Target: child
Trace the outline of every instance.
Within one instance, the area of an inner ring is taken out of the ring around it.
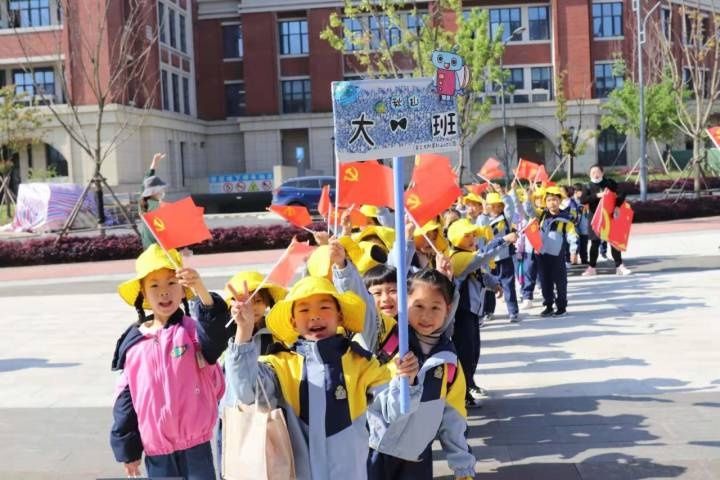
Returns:
[[[415,254],[413,259],[411,265],[419,269],[426,268],[435,268],[436,250],[444,254],[448,251],[449,246],[441,227],[440,223],[436,220],[431,220],[420,228],[414,231]],[[432,244],[428,244],[428,239]]]
[[[482,389],[475,384],[474,377],[480,355],[480,323],[486,290],[499,290],[499,286],[490,275],[483,274],[480,270],[483,265],[487,265],[495,252],[503,246],[504,242],[513,242],[517,240],[517,234],[511,233],[502,238],[492,240],[482,249],[476,249],[479,237],[491,237],[487,227],[480,227],[472,223],[467,219],[459,219],[451,225],[448,232],[448,238],[452,246],[450,253],[450,260],[454,277],[459,284],[460,296],[455,318],[454,331],[452,337],[467,383],[466,402],[467,406],[477,406],[485,395]]]
[[[522,271],[521,294],[522,300],[521,309],[529,309],[533,308],[534,293],[537,281],[538,271],[538,252],[535,252],[533,246],[524,234],[522,234],[522,246],[517,249],[522,251]],[[545,189],[541,187],[535,188],[527,195],[523,211],[525,217],[530,219],[538,217],[544,209],[545,203]]]
[[[167,188],[167,184],[154,174],[158,162],[166,157],[164,153],[156,153],[153,157],[149,170],[147,171],[143,181],[143,188],[139,204],[139,211],[140,215],[154,210],[158,208]],[[148,247],[156,242],[155,238],[145,225],[143,221],[140,226],[140,230],[143,249],[147,249]]]
[[[251,342],[254,319],[250,305],[240,303],[233,313],[237,328],[236,337],[230,341],[226,360],[228,399],[249,404],[255,403],[257,382],[261,382],[273,408],[283,408],[293,449],[297,478],[313,480],[363,480],[367,478],[366,463],[369,449],[365,415],[369,408],[390,424],[399,417],[399,377],[406,377],[412,385],[419,369],[417,360],[412,353],[397,361],[397,375],[390,381],[390,372],[368,353],[339,332],[359,332],[363,329],[365,305],[361,298],[350,292],[341,293],[325,278],[305,277],[294,285],[283,300],[276,303],[266,318],[267,327],[286,346],[258,359],[257,346]],[[422,387],[416,385],[410,387],[411,409],[419,403]]]
[[[481,197],[472,191],[463,197],[463,203],[466,209],[465,211],[465,215],[471,222],[475,223],[483,211],[483,201]]]
[[[573,197],[571,201],[571,207],[575,213],[575,218],[574,222],[579,239],[578,242],[578,251],[580,259],[580,263],[584,265],[588,265],[588,245],[589,225],[588,210],[586,206],[582,204],[580,200],[582,196],[582,189],[583,185],[580,183],[575,183],[574,188]]]
[[[489,192],[485,199],[485,210],[476,223],[483,226],[489,226],[492,230],[493,238],[501,238],[509,234],[513,231],[512,219],[515,213],[514,203],[509,195],[502,196],[500,187],[496,187],[496,192]],[[496,265],[492,270],[492,274],[497,277],[503,288],[503,293],[509,316],[510,321],[514,323],[520,321],[515,284],[515,269],[513,260],[514,246],[510,245],[500,249],[495,258]],[[485,314],[488,320],[494,312],[495,302],[491,301],[486,307]]]
[[[464,403],[466,386],[462,368],[458,368],[458,357],[447,333],[453,318],[449,316],[454,290],[452,283],[440,272],[430,269],[423,269],[411,275],[408,282],[409,349],[419,358],[421,366],[417,382],[423,386],[423,395],[417,410],[390,425],[374,411],[368,412],[368,421],[371,433],[370,440],[371,451],[368,460],[368,478],[372,480],[431,480],[433,475],[432,443],[438,437],[456,478],[466,479],[474,478],[475,457],[470,452],[465,435],[467,427],[467,413]]]
[[[112,365],[113,370],[122,370],[113,409],[114,423],[109,437],[116,461],[124,463],[126,476],[140,476],[141,452],[145,451],[145,465],[149,477],[215,478],[210,442],[217,417],[217,404],[224,391],[222,374],[216,361],[225,347],[225,323],[229,317],[226,304],[219,296],[209,293],[195,269],[182,268],[182,258],[176,250],[165,252],[154,243],[139,256],[136,262],[136,277],[118,286],[120,297],[137,310],[138,320],[125,331],[117,343]],[[194,289],[202,304],[197,324],[179,308],[181,303],[186,304]],[[152,310],[153,315],[146,318],[144,310]]]
[[[566,315],[567,299],[567,270],[565,262],[565,240],[569,246],[572,261],[576,260],[577,250],[577,235],[572,221],[567,214],[562,212],[560,208],[562,193],[559,188],[554,186],[546,188],[545,195],[546,209],[539,215],[539,220],[543,244],[538,260],[538,266],[544,305],[545,309],[541,312],[541,316],[561,316]],[[552,310],[554,304],[557,310]]]

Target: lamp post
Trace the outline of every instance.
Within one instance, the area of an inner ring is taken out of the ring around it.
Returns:
[[[504,74],[500,84],[501,100],[502,124],[502,132],[504,148],[503,163],[504,163],[505,171],[508,176],[508,182],[510,177],[509,160],[508,158],[509,152],[507,137],[507,125],[505,99],[505,81]],[[515,35],[522,33],[526,28],[521,26],[514,30],[502,43],[503,49],[507,46],[508,42],[515,37]],[[503,65],[504,49],[503,51],[503,57],[501,55],[499,67],[502,74],[503,69]]]
[[[643,17],[641,9],[641,0],[633,0],[633,9],[636,13],[636,38],[637,48],[638,70],[639,104],[639,118],[640,122],[639,129],[640,153],[640,197],[641,201],[647,201],[647,176],[648,174],[646,152],[646,127],[645,116],[644,93],[643,61],[642,46],[646,40],[646,24],[648,19],[655,9],[660,6],[661,2],[657,2]]]

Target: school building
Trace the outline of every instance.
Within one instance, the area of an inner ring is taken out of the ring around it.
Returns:
[[[135,191],[154,152],[163,151],[169,155],[158,172],[176,192],[215,192],[224,179],[242,180],[241,174],[266,174],[283,165],[285,176],[295,173],[300,158],[303,173],[334,174],[331,81],[360,78],[349,51],[339,53],[319,37],[332,11],[341,11],[342,0],[147,0],[147,8],[154,9],[143,35],[149,38],[158,32],[147,77],[158,79],[153,109],[145,113],[129,105],[110,105],[103,137],[109,139],[127,124],[133,125],[132,134],[107,158],[102,173],[122,191]],[[551,171],[558,161],[553,149],[560,129],[555,118],[555,74],[565,73],[565,93],[570,102],[570,124],[577,124],[582,113],[582,135],[589,138],[586,151],[576,162],[576,172],[596,162],[609,166],[633,166],[639,151],[637,140],[600,128],[601,105],[609,93],[624,81],[614,75],[612,64],[618,54],[632,67],[635,16],[630,0],[558,0],[525,2],[514,0],[466,0],[463,7],[488,9],[492,31],[502,26],[505,32],[518,32],[508,40],[503,62],[509,73],[504,113],[497,88],[489,84],[486,93],[494,102],[490,121],[482,125],[465,147],[466,165],[476,172],[488,156],[503,158],[507,141],[509,155],[544,163]],[[91,134],[97,109],[73,58],[76,33],[86,31],[95,0],[72,0],[82,12],[63,19],[56,0],[13,0],[0,3],[0,82],[63,104],[60,74],[65,71],[71,96],[83,105],[79,114],[87,132]],[[57,122],[50,118],[40,142],[17,154],[21,177],[27,181],[29,170],[52,166],[68,181],[83,183],[92,175],[92,163]],[[650,18],[666,32],[684,28],[683,17],[662,6]],[[117,33],[127,12],[118,6],[108,14],[108,38]],[[408,14],[401,16],[408,26],[416,26],[419,20]],[[652,142],[647,145],[650,157],[658,157]],[[426,10],[433,8],[432,2],[418,2]],[[388,41],[393,42],[398,33],[389,32]],[[370,28],[378,29],[378,22],[370,21]],[[110,50],[102,52],[114,62]]]

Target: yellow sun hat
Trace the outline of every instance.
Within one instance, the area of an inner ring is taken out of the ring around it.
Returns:
[[[361,275],[371,268],[387,261],[387,252],[381,247],[371,242],[365,241],[356,242],[347,236],[342,236],[338,240],[343,246],[349,259],[355,266]],[[331,271],[331,265],[329,245],[323,245],[316,248],[307,261],[307,271],[310,276],[317,277],[327,278]]]
[[[361,231],[351,236],[353,240],[358,243],[374,235],[378,237],[385,246],[387,251],[391,250],[395,240],[395,232],[393,228],[381,226],[373,225],[365,228]]]
[[[536,188],[533,193],[533,197],[544,197],[546,193],[546,189],[542,187],[538,188]]]
[[[458,247],[458,246],[466,234],[472,233],[478,236],[484,232],[484,227],[476,225],[466,218],[458,219],[450,225],[448,229],[448,239],[454,247]]]
[[[152,244],[136,259],[135,266],[136,276],[130,280],[123,282],[118,286],[117,290],[122,299],[131,306],[134,306],[136,300],[142,288],[141,282],[146,276],[155,271],[165,269],[176,270],[176,266],[171,261],[168,255],[172,258],[177,267],[182,268],[182,257],[178,251],[174,249],[168,250],[167,255],[158,244]],[[185,295],[187,299],[191,299],[194,295],[191,289],[185,287]],[[143,308],[147,310],[152,309],[145,298],[143,302]]]
[[[426,224],[419,228],[416,228],[414,232],[414,237],[416,241],[423,237],[423,235],[426,235],[430,232],[437,230],[438,234],[434,242],[435,246],[439,251],[443,252],[447,250],[449,246],[447,240],[444,235],[442,225],[436,220],[429,220]]]
[[[309,275],[315,277],[321,277],[325,278],[329,275],[331,267],[330,252],[329,245],[319,245],[308,258],[306,262],[306,267]]]
[[[483,202],[483,200],[481,196],[473,192],[470,192],[462,198],[462,202],[463,204],[467,204],[467,202],[472,202],[480,204],[484,203]]]
[[[288,346],[296,342],[299,335],[292,322],[292,307],[295,302],[319,294],[325,294],[333,296],[340,306],[342,317],[339,324],[346,331],[357,333],[362,331],[364,325],[366,306],[361,297],[352,292],[339,293],[332,283],[324,278],[308,276],[297,282],[289,291],[285,298],[276,303],[266,317],[266,325],[273,335]]]
[[[550,186],[545,189],[545,196],[550,195],[558,196],[561,198],[565,198],[565,194],[563,190],[558,186]]]
[[[377,206],[371,205],[362,205],[359,210],[362,214],[369,218],[378,218],[379,216],[379,209]]]
[[[228,282],[241,295],[244,291],[244,283],[247,283],[248,292],[251,294],[262,285],[262,288],[268,290],[274,302],[277,302],[285,297],[287,289],[281,286],[267,282],[262,284],[264,277],[261,273],[253,271],[240,272],[233,276]],[[233,295],[226,286],[223,293],[226,303],[230,304],[233,297]]]
[[[486,195],[485,201],[488,205],[499,204],[503,204],[504,202],[503,198],[502,197],[499,193],[495,192],[491,192]]]

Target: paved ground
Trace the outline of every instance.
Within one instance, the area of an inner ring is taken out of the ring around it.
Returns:
[[[629,277],[602,276],[592,279],[579,277],[579,271],[571,271],[569,318],[541,319],[536,308],[518,325],[508,324],[501,305],[499,318],[482,330],[483,345],[478,380],[492,392],[484,407],[471,412],[469,438],[478,460],[478,478],[509,480],[720,479],[720,351],[717,347],[720,273],[720,218],[666,225],[636,225],[626,262],[636,273]],[[113,376],[108,367],[116,337],[132,319],[132,312],[113,291],[132,268],[132,262],[111,262],[50,268],[0,269],[0,295],[4,307],[0,327],[4,344],[0,354],[0,479],[74,479],[118,476],[123,470],[114,463],[107,444]],[[191,257],[214,289],[239,267],[267,269],[277,253],[259,253]],[[439,450],[435,451],[437,478],[451,478]],[[599,265],[604,273],[612,270],[607,263]]]

